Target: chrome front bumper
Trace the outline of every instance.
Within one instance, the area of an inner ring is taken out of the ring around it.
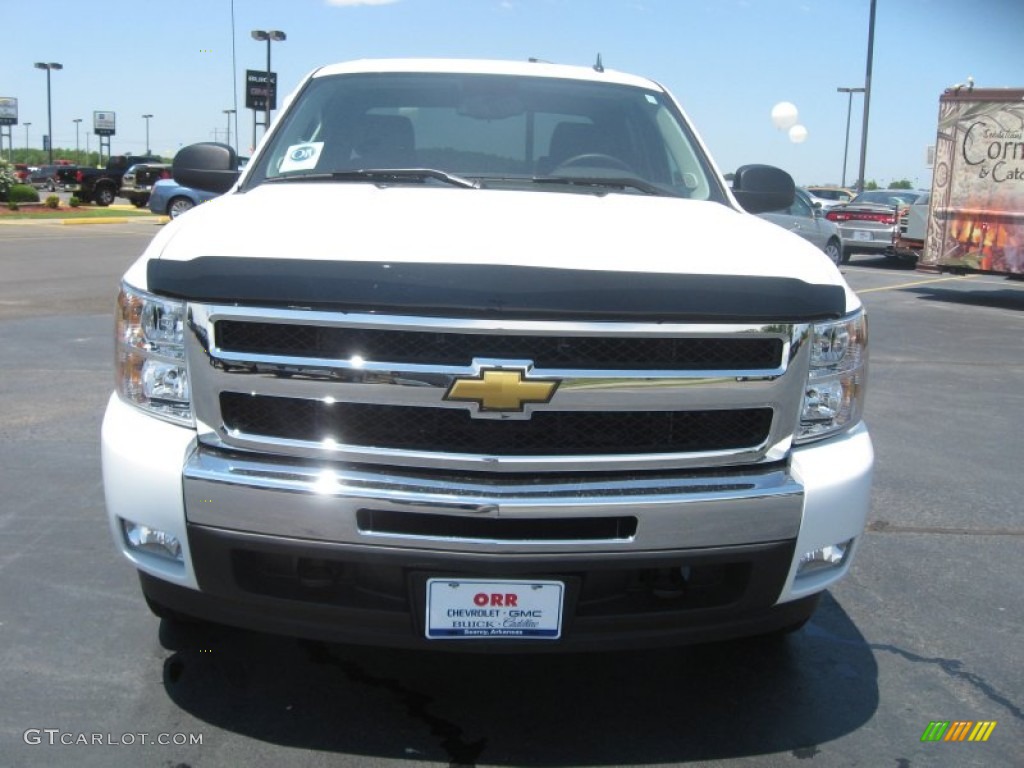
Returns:
[[[475,553],[653,552],[795,540],[800,528],[804,498],[803,488],[782,465],[705,473],[639,473],[587,477],[581,473],[550,476],[492,476],[481,473],[405,472],[328,467],[300,460],[253,458],[200,448],[191,454],[184,469],[184,498],[187,523],[231,531],[371,547]],[[613,519],[626,522],[620,525],[601,525]]]

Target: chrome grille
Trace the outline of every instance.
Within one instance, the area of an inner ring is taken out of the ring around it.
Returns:
[[[191,304],[189,308],[188,361],[201,443],[214,447],[276,455],[431,469],[512,472],[560,472],[702,468],[775,461],[786,457],[797,420],[807,367],[807,324],[740,325],[558,322],[409,317]],[[527,403],[519,413],[488,412],[477,404],[444,399],[453,382],[493,368],[520,370],[529,380],[558,382],[551,402]]]

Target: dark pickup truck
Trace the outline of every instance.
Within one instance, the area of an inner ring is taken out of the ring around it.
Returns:
[[[123,175],[121,188],[119,193],[121,197],[129,200],[135,207],[142,208],[148,203],[152,187],[159,179],[171,178],[171,165],[164,163],[137,163],[129,168]]]
[[[151,156],[135,156],[117,155],[110,158],[105,169],[82,167],[59,171],[58,176],[59,185],[62,190],[71,192],[83,203],[93,202],[102,207],[111,205],[120,193],[123,177],[128,168],[139,163],[160,163],[162,158]]]

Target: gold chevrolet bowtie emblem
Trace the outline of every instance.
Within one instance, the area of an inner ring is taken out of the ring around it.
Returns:
[[[521,412],[525,403],[545,403],[550,401],[559,383],[554,381],[526,381],[521,370],[484,369],[478,378],[455,380],[445,395],[445,400],[472,401],[479,403],[482,411],[502,411]]]

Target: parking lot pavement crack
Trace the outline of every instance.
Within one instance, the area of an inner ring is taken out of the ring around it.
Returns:
[[[409,715],[427,725],[431,733],[440,738],[440,745],[449,758],[449,768],[471,768],[476,765],[487,744],[486,738],[467,742],[463,737],[463,730],[458,725],[430,712],[429,707],[433,700],[431,696],[410,689],[396,679],[380,677],[366,672],[358,664],[334,656],[327,646],[311,642],[307,647],[312,661],[321,664],[329,664],[338,668],[354,683],[386,690],[402,701]]]
[[[889,644],[869,644],[869,648],[876,651],[884,651],[901,657],[913,663],[935,665],[950,677],[965,682],[991,701],[1003,707],[1014,717],[1018,720],[1024,721],[1024,710],[1018,705],[1000,692],[980,675],[964,669],[963,664],[960,660],[937,657],[926,657]]]
[[[876,520],[870,522],[865,529],[870,533],[890,533],[895,534],[908,533],[950,535],[989,536],[1024,536],[1024,530],[1020,529],[1000,528],[988,529],[936,526],[908,526],[892,524],[884,520]]]
[[[962,661],[940,657],[926,657],[891,644],[875,643],[867,643],[866,647],[873,651],[879,651],[889,653],[916,664],[933,665],[952,678],[962,681],[981,693],[984,697],[1006,709],[1016,719],[1024,721],[1024,710],[1008,697],[1000,692],[981,676],[965,669]],[[835,643],[865,647],[864,642],[843,637],[816,625],[811,625],[806,630],[810,635],[819,637]]]

